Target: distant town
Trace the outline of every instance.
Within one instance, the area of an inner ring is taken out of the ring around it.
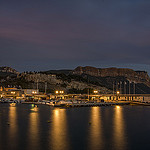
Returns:
[[[0,67],[0,92],[1,102],[33,102],[42,103],[46,104],[46,103],[50,104],[50,101],[55,101],[62,100],[70,102],[74,102],[78,103],[80,101],[84,102],[89,101],[95,103],[100,102],[123,101],[135,101],[149,103],[150,94],[150,79],[146,71],[135,71],[131,69],[117,68],[110,68],[100,69],[93,67],[78,67],[73,70],[51,70],[43,72],[26,72],[20,73],[14,69],[7,67]]]

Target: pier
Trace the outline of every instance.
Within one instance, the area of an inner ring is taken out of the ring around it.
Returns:
[[[57,103],[52,106],[57,107],[95,107],[106,106],[121,105],[128,105],[132,102],[127,101],[129,102],[111,102],[97,103],[78,103],[66,104],[68,103],[64,104],[57,104]]]

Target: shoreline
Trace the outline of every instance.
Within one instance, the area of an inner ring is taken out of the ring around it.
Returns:
[[[40,102],[27,102],[15,103],[18,104],[25,104],[29,105],[27,104],[42,105],[46,105],[52,107],[67,107],[71,108],[76,107],[96,107],[107,106],[122,105],[132,105],[136,106],[134,105],[150,106],[150,103],[135,102],[131,101],[120,101],[116,102],[99,102],[93,103],[89,102],[85,103],[57,103],[53,104]],[[11,102],[0,102],[1,105],[1,103],[4,104],[11,104]]]

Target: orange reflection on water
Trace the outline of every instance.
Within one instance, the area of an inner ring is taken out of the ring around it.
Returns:
[[[2,139],[2,117],[1,116],[2,114],[0,109],[0,150],[2,149],[2,142],[3,144]]]
[[[114,138],[114,148],[117,150],[126,149],[126,143],[125,128],[123,114],[123,108],[120,106],[116,106],[115,109],[114,124],[113,128],[114,126],[114,134],[113,132]]]
[[[103,145],[102,138],[103,140],[102,135],[102,127],[101,120],[100,107],[92,107],[91,110],[91,115],[89,125],[90,131],[89,142],[89,146],[91,150],[98,149],[102,149]]]
[[[50,142],[51,148],[53,150],[65,150],[69,149],[68,138],[67,126],[66,113],[66,109],[54,109],[52,113],[52,121],[51,134],[50,138],[51,144]]]
[[[16,109],[18,108],[14,107],[11,107],[10,105],[9,110],[9,119],[7,125],[8,123],[9,128],[8,132],[9,136],[8,135],[9,139],[9,144],[10,148],[15,149],[16,149],[17,144],[16,146],[16,144],[18,140],[17,137],[18,139],[17,135],[18,129],[17,118],[17,114]]]
[[[39,117],[38,108],[33,108],[36,110],[31,110],[31,112],[29,116],[29,131],[28,136],[29,136],[28,138],[29,142],[28,140],[29,144],[29,149],[39,149]]]

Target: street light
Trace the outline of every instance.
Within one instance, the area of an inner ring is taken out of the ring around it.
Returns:
[[[60,91],[61,94],[65,93],[63,92],[65,91]]]
[[[11,94],[15,94],[15,92],[11,92]]]
[[[60,91],[55,91],[56,94],[60,93],[58,92]]]
[[[56,94],[60,93],[61,94],[65,93],[63,92],[65,91],[57,91],[59,90],[55,91]]]
[[[119,90],[118,92],[117,90],[117,94],[120,94]]]
[[[118,95],[120,94],[120,91],[115,92],[117,93],[116,100],[118,100],[118,96],[119,97]]]
[[[94,90],[94,94],[97,94],[99,92],[96,90]]]
[[[32,91],[32,94],[37,94],[37,92],[36,91]]]

